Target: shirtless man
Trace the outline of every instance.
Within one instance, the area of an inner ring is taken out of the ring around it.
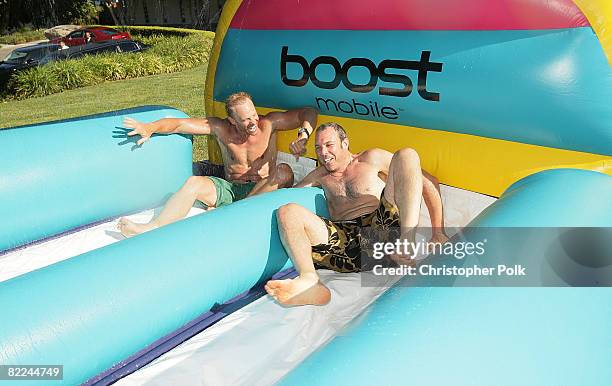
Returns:
[[[349,150],[349,143],[346,133],[339,124],[327,123],[317,127],[315,150],[321,165],[307,176],[296,187],[321,186],[324,190],[331,219],[321,218],[307,209],[296,204],[288,204],[278,208],[277,217],[281,239],[299,274],[296,279],[267,281],[265,290],[282,305],[325,305],[331,298],[329,289],[320,282],[314,266],[342,272],[358,272],[362,269],[358,235],[361,227],[370,227],[379,231],[400,228],[400,239],[414,242],[422,195],[429,210],[433,231],[432,242],[443,242],[448,239],[444,232],[442,206],[437,179],[421,170],[418,154],[411,148],[402,149],[393,154],[381,149],[370,149],[358,154],[352,154]],[[391,256],[398,264],[412,264],[409,256]]]
[[[242,92],[230,95],[226,103],[228,117],[224,119],[210,117],[205,119],[191,118],[184,119],[168,118],[145,124],[127,117],[124,122],[125,127],[134,129],[128,135],[140,135],[137,145],[143,144],[155,133],[177,133],[198,135],[207,134],[216,136],[220,145],[226,175],[225,179],[209,176],[190,176],[181,189],[171,197],[159,216],[144,224],[138,224],[122,217],[116,226],[126,238],[183,219],[196,201],[200,201],[210,208],[223,206],[246,197],[285,187],[290,187],[293,183],[293,173],[289,165],[283,163],[276,166],[276,131],[299,129],[298,138],[289,146],[295,156],[304,154],[306,141],[316,123],[318,112],[311,108],[296,109],[283,112],[272,112],[260,118],[249,95]]]

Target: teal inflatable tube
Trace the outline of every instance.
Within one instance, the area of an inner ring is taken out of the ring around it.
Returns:
[[[607,386],[612,378],[612,369],[609,365],[612,355],[612,333],[609,327],[612,323],[611,288],[512,288],[420,287],[396,285],[389,290],[342,334],[307,359],[278,384],[285,385],[370,385],[374,384],[393,385],[576,385]],[[612,227],[611,177],[594,172],[579,170],[549,170],[528,177],[511,186],[501,198],[469,225],[477,227],[556,227],[560,226],[589,227]]]
[[[64,364],[64,384],[73,385],[83,382],[140,350],[149,344],[191,321],[217,303],[222,303],[270,277],[275,273],[291,265],[278,237],[275,209],[284,204],[294,202],[322,214],[326,214],[326,205],[321,189],[287,189],[247,199],[209,213],[196,216],[29,273],[0,284],[0,308],[11,317],[0,318],[0,364]]]
[[[468,227],[612,227],[612,177],[605,174],[593,171],[572,169],[554,169],[533,174],[516,182],[506,189],[500,199],[487,208],[471,223]]]
[[[3,219],[0,223],[0,252],[104,219],[157,206],[177,190],[191,174],[192,145],[190,136],[155,136],[143,147],[134,146],[138,137],[127,137],[128,130],[122,127],[123,118],[128,116],[147,122],[166,117],[187,117],[183,112],[163,106],[145,106],[138,108],[118,111],[67,120],[0,130],[0,209]]]

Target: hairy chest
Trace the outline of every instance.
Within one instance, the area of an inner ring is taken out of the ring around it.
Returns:
[[[322,186],[326,193],[327,197],[350,200],[353,199],[358,199],[364,196],[379,196],[384,186],[384,182],[378,176],[378,171],[374,168],[367,164],[362,163],[352,167],[345,172],[341,177],[327,176],[322,180]]]

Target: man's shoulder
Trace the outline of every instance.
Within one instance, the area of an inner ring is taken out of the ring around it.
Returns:
[[[265,115],[261,116],[260,115],[259,123],[260,129],[272,129],[274,125],[275,120],[274,119],[275,115],[273,114],[276,112],[272,112]]]
[[[327,173],[326,169],[322,166],[320,166],[310,172],[299,182],[295,185],[296,187],[313,186],[320,186],[324,185],[324,177]]]
[[[329,173],[327,169],[322,165],[321,165],[312,170],[308,175],[309,179],[314,180],[321,182],[325,177],[329,175]]]
[[[214,121],[214,124],[211,125],[211,133],[221,139],[221,138],[226,137],[231,134],[232,125],[230,123],[227,118],[212,117],[208,117],[208,122]]]
[[[229,122],[228,118],[222,118],[214,116],[207,116],[209,117],[204,118],[209,121],[214,121],[216,125],[217,125],[221,127],[227,127],[231,126],[230,122]]]
[[[317,167],[312,171],[318,176],[321,177],[329,176],[330,174],[330,172],[326,169],[324,165],[321,165]]]

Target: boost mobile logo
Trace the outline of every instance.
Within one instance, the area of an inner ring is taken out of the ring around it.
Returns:
[[[413,83],[408,76],[399,74],[389,73],[388,70],[394,69],[413,70],[418,71],[418,78],[417,89],[418,93],[423,99],[431,101],[439,101],[440,93],[427,91],[427,78],[428,72],[441,72],[443,63],[429,62],[431,51],[422,51],[420,61],[397,60],[383,60],[377,66],[370,60],[366,58],[350,58],[342,66],[336,58],[329,56],[317,56],[310,64],[303,56],[288,53],[288,46],[282,46],[280,62],[281,78],[284,84],[294,87],[303,87],[310,79],[316,87],[326,89],[335,89],[342,82],[345,87],[353,92],[364,93],[372,91],[376,86],[380,78],[384,82],[400,84],[402,88],[380,87],[378,91],[379,95],[384,95],[396,97],[405,97],[410,95],[413,89]],[[366,84],[354,84],[348,78],[348,72],[350,68],[355,66],[364,67],[369,70],[370,78]],[[329,81],[323,81],[317,78],[315,71],[316,67],[322,64],[332,65],[335,71],[335,77]],[[303,73],[301,79],[288,79],[286,70],[287,63],[297,63],[302,67]]]

